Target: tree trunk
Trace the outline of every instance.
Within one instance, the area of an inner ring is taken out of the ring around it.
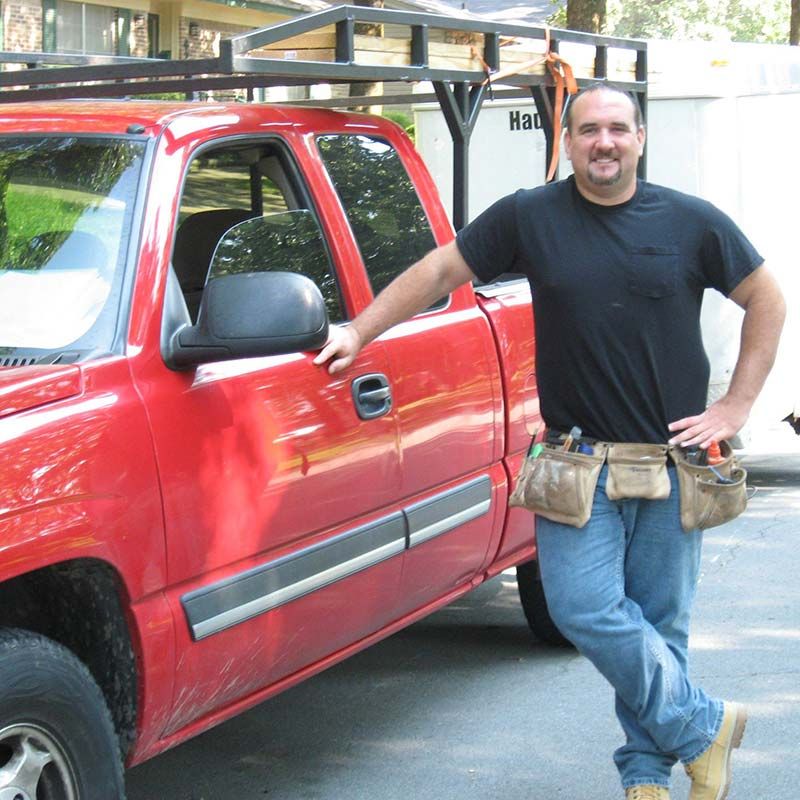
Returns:
[[[602,33],[605,26],[606,16],[606,0],[567,0],[567,28],[573,30],[594,33]]]
[[[789,44],[797,46],[800,45],[800,0],[792,0],[791,5],[791,16],[790,29]]]
[[[352,97],[361,96],[379,95],[383,93],[383,84],[379,82],[358,82],[350,84],[348,95]],[[383,37],[383,26],[379,24],[359,22],[355,23],[355,34]],[[353,0],[353,5],[362,7],[379,8],[384,8],[384,0]],[[353,110],[380,114],[383,106],[353,106]]]

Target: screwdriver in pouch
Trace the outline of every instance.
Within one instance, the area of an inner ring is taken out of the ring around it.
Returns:
[[[731,478],[725,476],[721,473],[713,466],[709,466],[710,471],[714,474],[717,480],[716,483],[723,484],[730,485],[737,482]]]

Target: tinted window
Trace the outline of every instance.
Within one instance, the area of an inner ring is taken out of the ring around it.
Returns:
[[[184,184],[173,256],[173,265],[192,319],[196,321],[203,290],[209,274],[212,258],[224,236],[229,240],[224,250],[224,265],[215,263],[215,271],[231,272],[254,271],[289,271],[304,274],[315,282],[322,293],[332,322],[343,321],[344,315],[339,290],[327,249],[315,218],[280,148],[274,142],[238,144],[201,153],[190,164]],[[247,220],[260,220],[263,224],[242,227],[238,235],[227,235]]]
[[[318,145],[329,174],[338,193],[361,252],[375,295],[401,272],[435,247],[434,237],[413,185],[396,151],[385,140],[359,135],[326,135],[318,138]]]
[[[212,261],[210,277],[271,270],[297,273],[312,279],[320,290],[326,302],[329,319],[334,322],[342,319],[337,287],[330,266],[321,231],[311,211],[307,210],[296,210],[264,216],[237,224],[226,233],[216,248]]]

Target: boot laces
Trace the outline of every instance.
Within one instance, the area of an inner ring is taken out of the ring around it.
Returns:
[[[663,787],[652,785],[641,785],[633,787],[626,800],[666,800]]]

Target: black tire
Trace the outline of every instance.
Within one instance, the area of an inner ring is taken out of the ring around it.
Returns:
[[[530,628],[538,640],[551,645],[561,647],[573,647],[572,643],[562,634],[551,618],[547,605],[537,562],[535,560],[516,566],[517,581],[521,604]]]
[[[103,696],[88,670],[68,649],[38,634],[16,629],[0,629],[0,796],[23,800],[124,800],[124,782],[118,740]]]

